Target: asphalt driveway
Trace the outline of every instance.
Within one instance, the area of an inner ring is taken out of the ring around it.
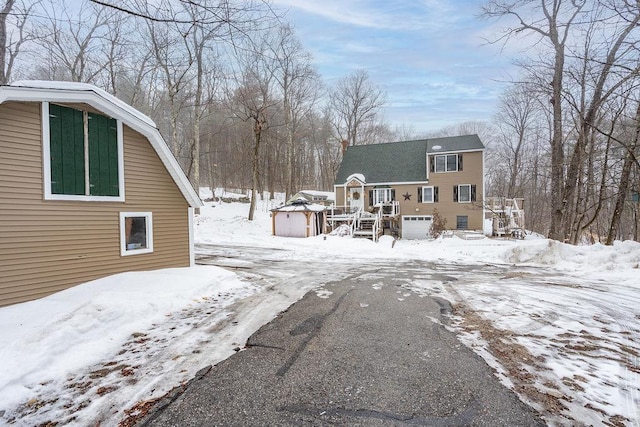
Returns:
[[[139,425],[158,426],[309,425],[533,426],[544,426],[544,422],[512,392],[501,384],[483,360],[457,340],[455,334],[446,329],[447,303],[436,298],[419,296],[402,286],[402,269],[381,268],[377,271],[357,271],[345,279],[327,283],[320,289],[313,291],[254,334],[239,352],[216,366],[205,369],[185,387],[167,395]]]

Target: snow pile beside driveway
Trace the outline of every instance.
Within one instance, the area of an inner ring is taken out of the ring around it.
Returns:
[[[582,269],[588,271],[600,271],[605,270],[612,271],[627,267],[640,268],[640,243],[631,241],[617,241],[611,246],[606,246],[598,243],[590,246],[574,246],[547,239],[542,239],[535,241],[526,241],[516,247],[508,254],[505,261],[517,264],[532,264],[553,266],[565,269]]]
[[[160,374],[167,390],[194,375],[206,362],[188,353],[201,347],[206,334],[189,334],[191,323],[216,314],[224,317],[224,309],[236,300],[251,295],[256,289],[226,270],[215,267],[198,266],[191,268],[181,268],[119,274],[71,288],[45,298],[0,309],[0,421],[19,420],[19,425],[36,425],[49,421],[87,425],[95,424],[95,415],[119,412],[136,402],[142,390],[154,388]],[[163,352],[166,359],[155,359],[155,355]],[[166,350],[176,342],[180,345],[172,351]],[[232,353],[231,343],[227,343],[227,356]]]

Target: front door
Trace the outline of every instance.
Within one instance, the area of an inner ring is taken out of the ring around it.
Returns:
[[[352,187],[349,189],[350,197],[350,202],[351,212],[356,211],[364,207],[364,198],[363,191],[361,187]]]

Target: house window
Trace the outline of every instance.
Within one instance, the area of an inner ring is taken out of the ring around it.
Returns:
[[[120,230],[121,252],[121,256],[149,253],[153,253],[153,233],[152,212],[120,212]]]
[[[462,154],[449,154],[447,155],[437,155],[432,158],[432,163],[431,172],[453,172],[462,170]]]
[[[117,120],[95,113],[44,102],[43,107],[43,144],[45,175],[45,199],[103,201],[124,201],[124,191],[122,143],[122,124]]]
[[[460,203],[471,202],[471,185],[467,184],[463,184],[465,185],[459,185],[458,188],[458,202]]]
[[[468,229],[468,216],[456,216],[456,229],[460,230],[464,230]]]
[[[371,193],[371,199],[370,201],[373,206],[380,203],[391,202],[394,198],[394,193],[393,189],[389,188],[383,188],[381,189],[373,189]]]
[[[463,184],[461,185],[454,186],[453,190],[454,196],[453,198],[454,202],[463,203],[476,202],[476,185],[470,184]]]
[[[424,203],[431,203],[438,202],[438,186],[427,186],[419,188],[419,202]]]

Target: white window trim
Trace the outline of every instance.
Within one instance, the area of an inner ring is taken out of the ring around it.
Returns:
[[[458,203],[470,203],[472,202],[471,191],[471,184],[460,184],[462,185],[458,185]],[[469,193],[468,191],[469,196],[469,200],[465,201],[462,201],[461,198],[461,187],[468,187],[469,189]]]
[[[422,203],[434,203],[434,195],[435,197],[434,190],[434,186],[423,186],[422,189]],[[428,188],[432,189],[431,190],[431,200],[425,200],[425,195],[424,190]]]
[[[438,155],[434,155],[434,173],[439,173],[458,172],[459,170],[458,159],[457,154],[436,154]],[[447,167],[448,163],[447,158],[449,156],[455,156],[456,158],[456,169],[454,170],[448,170]],[[439,157],[444,157],[445,161],[444,166],[445,170],[439,171],[437,169],[437,158]]]
[[[91,202],[125,202],[124,167],[123,140],[123,126],[121,120],[117,119],[117,138],[118,160],[119,196],[102,196],[51,194],[51,165],[49,115],[49,102],[42,102],[41,114],[42,118],[43,163],[43,170],[44,200],[86,201]],[[86,157],[84,161],[88,161]]]
[[[121,256],[125,256],[149,253],[153,253],[153,229],[152,212],[120,212],[120,242]],[[145,217],[147,242],[147,248],[131,250],[126,250],[125,219],[128,217]]]
[[[382,189],[373,189],[373,195],[372,193],[373,199],[372,204],[375,205],[379,203],[381,203],[390,202],[391,200],[392,189],[390,188],[384,188]],[[379,194],[382,194],[382,197],[379,197]],[[383,200],[378,200],[381,199]]]

